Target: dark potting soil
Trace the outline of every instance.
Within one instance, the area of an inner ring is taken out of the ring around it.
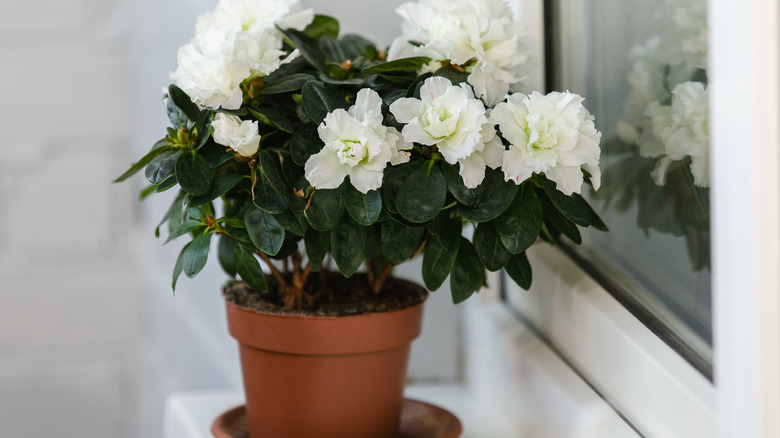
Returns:
[[[281,294],[277,292],[277,281],[271,277],[267,277],[269,289],[268,293],[255,291],[244,282],[230,282],[223,287],[223,294],[225,299],[240,306],[267,313],[301,314],[313,316],[342,316],[369,313],[381,313],[399,310],[413,306],[425,300],[428,293],[426,289],[408,281],[392,278],[388,279],[382,291],[378,294],[373,293],[364,274],[356,274],[349,278],[345,278],[336,272],[323,275],[312,273],[304,291],[313,297],[314,305],[301,311],[291,310],[284,310],[284,302]]]

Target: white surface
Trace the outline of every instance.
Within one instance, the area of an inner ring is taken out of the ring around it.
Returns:
[[[224,411],[244,403],[243,394],[239,391],[201,391],[174,393],[166,400],[163,438],[211,438],[210,429],[212,421]],[[464,434],[461,438],[516,438],[507,425],[484,407],[478,404],[470,394],[460,387],[454,386],[413,386],[408,388],[405,397],[435,404],[448,410],[458,416],[464,426]]]
[[[715,387],[649,330],[561,251],[540,242],[529,251],[529,257],[534,270],[534,284],[529,292],[514,286],[508,291],[509,299],[579,372],[636,427],[645,435],[651,437],[712,437],[715,433]]]
[[[711,86],[712,173],[714,269],[715,375],[719,388],[718,399],[719,409],[718,436],[723,438],[739,436],[759,438],[780,437],[780,296],[780,165],[780,6],[776,0],[753,0],[737,3],[710,0],[710,6]]]

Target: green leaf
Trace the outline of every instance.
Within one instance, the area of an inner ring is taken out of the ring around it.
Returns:
[[[481,288],[485,283],[486,274],[477,252],[472,244],[466,238],[461,238],[457,256],[452,271],[452,275],[450,283],[453,303],[458,304],[464,301]]]
[[[496,230],[500,236],[503,244],[512,254],[518,254],[524,251],[536,241],[542,228],[543,220],[543,212],[541,204],[537,196],[530,186],[526,184],[505,212],[500,215],[494,222]]]
[[[556,189],[556,184],[543,176],[539,175],[534,175],[533,180],[539,187],[543,188],[545,192],[554,205],[567,219],[576,224],[585,227],[589,226],[594,213],[586,201],[577,193],[568,196]]]
[[[306,161],[314,154],[318,153],[322,149],[324,145],[318,134],[317,127],[313,124],[305,124],[296,130],[292,138],[290,145],[290,151],[292,159],[298,166],[305,166]]]
[[[250,107],[249,111],[257,120],[260,124],[272,127],[291,134],[295,128],[289,120],[284,116],[269,109],[265,109],[262,111],[258,109],[251,109]]]
[[[434,220],[428,223],[427,227],[431,234],[434,240],[438,240],[441,245],[448,246],[458,242],[462,234],[462,229],[463,223],[459,216],[451,216],[450,211],[442,211]]]
[[[219,264],[227,275],[234,278],[237,272],[235,264],[234,251],[237,246],[233,239],[223,235],[219,237],[217,253]]]
[[[179,193],[161,220],[156,229],[155,232],[156,237],[159,237],[159,228],[167,221],[168,223],[168,229],[169,233],[175,230],[182,222],[185,198],[186,194],[182,191],[179,191]]]
[[[419,161],[411,161],[400,165],[386,168],[384,181],[382,189],[383,195],[383,203],[385,207],[389,212],[397,214],[396,200],[399,191],[406,180],[412,173],[420,167],[422,163]]]
[[[313,270],[318,270],[320,267],[325,256],[330,250],[330,232],[321,232],[311,228],[309,228],[304,237],[304,244],[307,257]]]
[[[197,231],[201,232],[205,230],[205,225],[199,220],[188,220],[179,225],[176,229],[171,232],[166,240],[163,244],[164,245],[177,238],[183,235],[188,234],[192,232]]]
[[[287,29],[285,30],[278,27],[277,28],[291,43],[312,66],[320,71],[324,71],[325,67],[325,58],[319,47],[317,40],[302,32],[292,29]]]
[[[344,277],[349,277],[355,273],[365,259],[366,235],[365,229],[359,224],[348,217],[346,217],[338,223],[331,233],[331,249],[334,260],[339,270]]]
[[[328,37],[333,39],[337,39],[339,34],[339,23],[337,19],[329,16],[316,14],[313,20],[304,30],[303,33],[316,40],[318,40],[323,37]]]
[[[408,227],[392,219],[381,222],[381,229],[382,253],[389,263],[393,265],[397,265],[409,260],[420,245],[425,232],[425,227]]]
[[[183,254],[183,258],[182,262],[184,274],[189,278],[193,278],[205,267],[208,257],[211,234],[207,232],[203,232],[196,236],[193,240],[187,247]]]
[[[254,186],[253,191],[253,197],[252,201],[255,206],[269,213],[274,214],[282,213],[288,207],[289,201],[289,197],[285,197],[277,193],[270,184],[266,178],[261,177]]]
[[[446,198],[446,184],[441,172],[437,167],[431,167],[424,165],[416,170],[405,180],[398,193],[396,200],[396,206],[403,217],[412,222],[421,223],[431,220],[441,211],[444,206]]]
[[[475,206],[471,207],[464,205],[458,205],[458,211],[465,219],[476,222],[485,222],[494,219],[504,212],[512,202],[520,187],[512,182],[507,182],[503,180],[503,174],[500,170],[486,169],[486,173],[485,178],[482,183],[485,187],[484,196]]]
[[[184,91],[174,84],[169,85],[168,93],[169,97],[174,103],[186,116],[190,120],[202,129],[204,121],[199,108]]]
[[[368,226],[377,221],[382,209],[381,193],[376,190],[372,190],[364,194],[355,189],[351,184],[347,184],[344,190],[344,202],[348,213],[355,221],[362,225]]]
[[[319,231],[328,231],[333,229],[339,222],[345,210],[342,199],[342,191],[340,187],[339,189],[327,190],[323,189],[315,190],[311,197],[305,213],[310,225],[315,229]]]
[[[277,221],[274,216],[249,203],[246,208],[244,214],[244,222],[250,239],[253,244],[263,252],[269,255],[274,255],[278,253],[283,243],[285,236],[285,230]]]
[[[178,183],[175,174],[165,180],[157,186],[156,192],[160,193],[166,191],[175,186],[179,184]]]
[[[241,246],[237,245],[234,250],[233,257],[237,274],[255,291],[266,292],[268,288],[265,275],[256,257],[250,252],[245,249]]]
[[[325,56],[326,60],[331,62],[327,64],[327,73],[336,78],[340,79],[344,79],[345,76],[341,76],[340,74],[332,75],[336,72],[330,67],[334,65],[338,66],[347,58],[340,46],[333,38],[328,37],[324,37],[319,40],[319,45],[321,50]],[[342,72],[346,73],[344,70],[339,67]]]
[[[459,245],[460,237],[457,239],[443,243],[436,239],[429,239],[423,255],[422,272],[423,280],[427,288],[432,291],[439,289],[452,270],[459,250]]]
[[[275,82],[271,83],[266,83],[259,91],[259,95],[272,95],[296,91],[301,89],[306,82],[315,79],[314,76],[303,73],[296,73],[286,76]]]
[[[285,197],[289,195],[290,189],[284,176],[279,154],[274,151],[272,151],[265,149],[261,149],[259,153],[260,164],[264,178],[266,178],[276,192]]]
[[[525,252],[512,256],[505,268],[507,273],[517,285],[527,290],[530,288],[532,281],[532,269]]]
[[[457,201],[466,206],[471,207],[476,207],[485,197],[488,190],[494,182],[495,176],[491,177],[492,178],[489,182],[487,173],[486,178],[480,185],[473,189],[469,189],[464,185],[463,180],[456,166],[444,163],[442,166],[442,172],[446,182],[448,190],[450,191]]]
[[[182,249],[179,254],[176,261],[173,272],[172,281],[172,289],[174,292],[177,283],[180,276],[183,271],[184,263],[184,255],[188,248],[193,242],[188,242]]]
[[[302,104],[304,109],[315,125],[319,125],[324,119],[327,114],[338,108],[348,108],[345,94],[341,92],[334,86],[315,81],[310,81],[305,84],[302,89]]]
[[[424,65],[430,62],[432,60],[427,57],[411,57],[375,64],[363,69],[361,73],[368,75],[392,72],[400,72],[417,71]]]
[[[196,207],[212,201],[226,194],[242,181],[245,177],[244,175],[234,174],[221,174],[216,177],[212,186],[206,194],[199,196],[193,196],[188,199],[188,207]]]
[[[340,38],[338,41],[348,59],[352,59],[353,60],[362,55],[367,55],[371,50],[376,51],[374,43],[358,35],[352,34],[347,34]]]
[[[145,172],[145,176],[148,181],[153,184],[159,184],[170,177],[174,173],[177,160],[182,153],[182,150],[167,150],[151,160],[146,167]]]
[[[561,213],[559,209],[555,207],[554,203],[550,200],[545,191],[539,189],[537,191],[537,195],[541,203],[545,219],[555,228],[577,244],[581,244],[582,242],[581,235],[575,223],[574,223]]]
[[[151,150],[143,157],[137,162],[132,165],[128,170],[118,177],[113,181],[115,183],[122,182],[142,169],[148,164],[156,157],[174,148],[173,146],[168,145],[166,146],[158,147]]]
[[[211,170],[207,162],[201,155],[194,151],[187,153],[182,153],[177,160],[175,168],[175,174],[179,184],[184,191],[195,196],[207,194],[212,184],[211,175]]]
[[[291,197],[288,207],[285,211],[275,216],[278,222],[289,232],[298,236],[304,236],[308,229],[308,222],[304,213],[305,201],[296,197]]]
[[[409,87],[405,94],[400,97],[415,98],[419,99],[420,97],[419,91],[425,81],[433,75],[430,73],[426,73],[417,77],[412,83]]]
[[[500,236],[496,231],[492,222],[483,222],[478,225],[473,237],[473,244],[484,266],[490,271],[494,272],[503,268],[509,260],[512,255],[503,244]]]
[[[282,260],[286,259],[298,251],[299,247],[300,236],[296,236],[289,233],[287,233],[283,242],[282,246],[277,254],[270,257],[277,260]]]
[[[449,79],[452,84],[457,85],[467,82],[469,76],[468,72],[461,71],[449,66],[443,67],[434,72],[432,76],[440,76]]]

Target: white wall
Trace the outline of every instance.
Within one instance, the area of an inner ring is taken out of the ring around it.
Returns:
[[[140,342],[142,329],[137,284],[133,269],[128,265],[129,231],[132,195],[130,186],[112,186],[110,182],[120,169],[116,157],[126,155],[131,143],[133,116],[130,102],[131,59],[128,53],[130,29],[125,1],[42,0],[4,3],[0,7],[0,103],[0,125],[4,136],[0,149],[0,311],[0,421],[4,436],[32,437],[55,436],[136,437]]]

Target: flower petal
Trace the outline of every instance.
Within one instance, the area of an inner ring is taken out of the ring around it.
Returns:
[[[334,151],[328,148],[325,148],[310,157],[305,164],[305,177],[314,188],[321,189],[333,189],[339,187],[347,174],[345,166],[341,164],[338,157]]]

